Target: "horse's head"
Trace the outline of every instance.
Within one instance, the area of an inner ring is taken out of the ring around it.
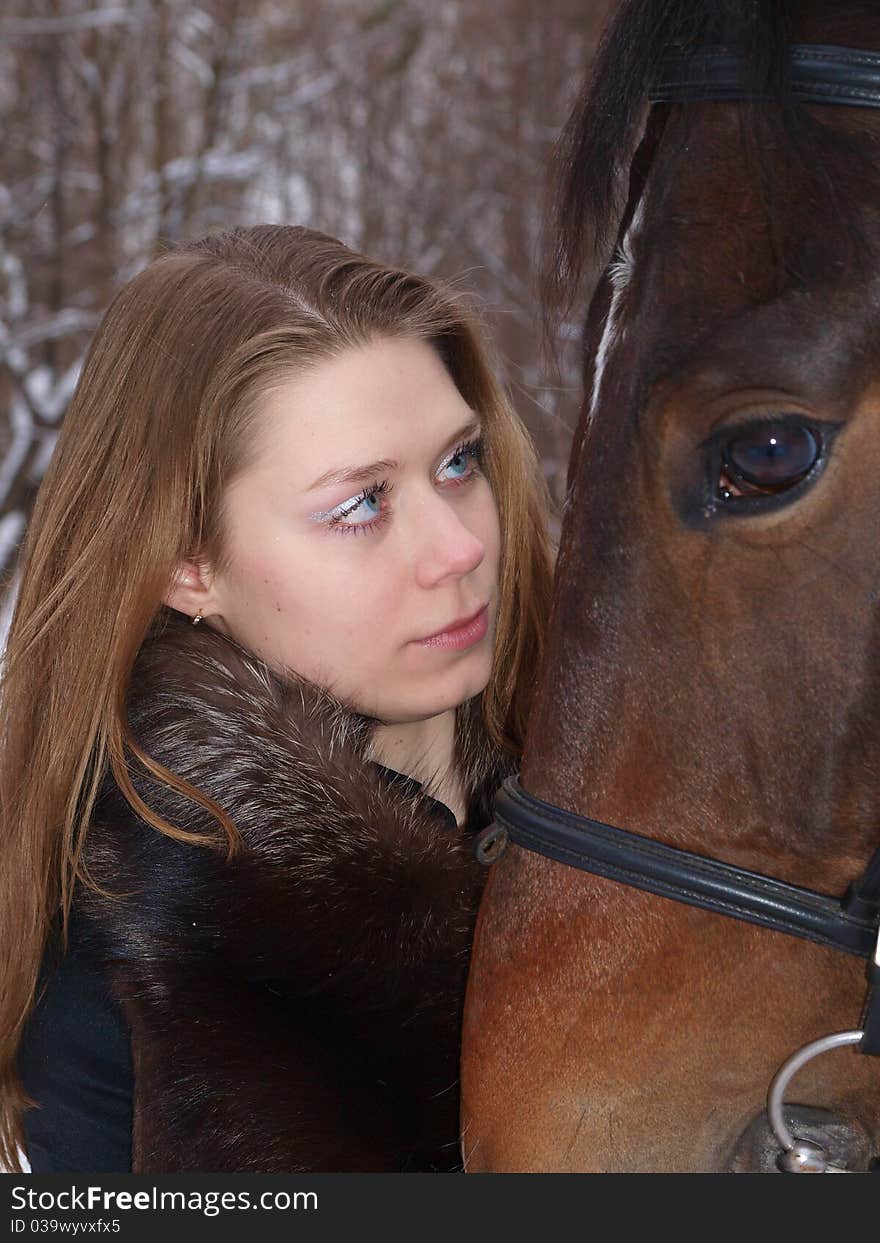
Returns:
[[[709,14],[762,6],[642,2],[627,5],[600,61],[596,81],[568,127],[558,254],[561,272],[575,273],[608,231],[617,244],[592,293],[585,331],[585,399],[571,460],[548,648],[523,761],[520,784],[541,799],[601,821],[808,888],[839,894],[861,872],[880,835],[880,108],[718,100],[633,107],[676,30],[707,35]],[[493,868],[479,920],[465,1021],[463,1068],[463,1150],[470,1169],[675,1170],[773,1169],[776,1153],[762,1115],[774,1069],[798,1046],[834,1030],[857,1027],[865,988],[864,962],[834,950],[595,877],[511,846]],[[840,1161],[864,1167],[880,1146],[880,1061],[845,1048],[809,1065],[792,1085],[802,1134],[821,1140]],[[784,91],[785,48],[768,46],[784,14],[791,42],[880,49],[877,5],[829,2],[763,6],[746,71]],[[606,172],[597,159],[613,140],[618,154]]]

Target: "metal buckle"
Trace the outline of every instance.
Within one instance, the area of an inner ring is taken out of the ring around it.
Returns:
[[[473,845],[473,854],[479,863],[487,867],[496,861],[506,850],[508,843],[508,831],[494,820],[476,835]]]

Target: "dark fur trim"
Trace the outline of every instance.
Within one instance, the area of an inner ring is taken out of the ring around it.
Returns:
[[[128,707],[133,733],[146,752],[215,800],[233,818],[246,846],[227,863],[224,837],[211,814],[131,764],[133,784],[145,802],[176,828],[216,834],[222,849],[190,846],[157,831],[137,817],[108,774],[87,837],[85,860],[90,876],[120,896],[109,902],[84,889],[77,899],[131,1026],[135,1084],[133,1172],[183,1172],[453,1169],[460,1164],[457,1127],[459,1033],[470,942],[484,874],[471,857],[469,840],[513,760],[488,743],[479,718],[479,697],[460,708],[459,753],[469,795],[468,824],[463,832],[445,824],[430,800],[389,782],[378,766],[363,758],[373,724],[306,679],[279,675],[219,632],[169,612],[166,625],[143,645],[133,674]]]

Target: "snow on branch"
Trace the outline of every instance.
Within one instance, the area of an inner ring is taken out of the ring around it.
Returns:
[[[129,9],[120,7],[86,11],[79,13],[56,17],[12,18],[0,20],[0,36],[64,35],[84,30],[131,23],[137,20],[137,15]]]

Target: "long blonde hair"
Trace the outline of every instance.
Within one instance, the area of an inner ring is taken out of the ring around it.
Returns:
[[[261,226],[231,230],[171,250],[128,283],[113,300],[93,340],[37,499],[20,558],[20,585],[6,645],[0,699],[0,1165],[18,1172],[23,1110],[34,1103],[24,1092],[14,1066],[24,1024],[33,1006],[41,961],[52,923],[61,911],[64,945],[74,885],[91,883],[81,860],[85,833],[107,765],[132,807],[158,831],[198,844],[206,842],[167,824],[139,799],[127,775],[126,753],[135,754],[152,773],[210,809],[226,832],[230,853],[239,843],[235,826],[218,805],[142,752],[131,733],[124,708],[132,667],[181,558],[203,556],[222,570],[225,564],[223,490],[248,464],[257,397],[279,374],[381,336],[422,339],[436,348],[465,400],[484,418],[484,468],[494,489],[502,530],[500,593],[493,670],[481,700],[484,724],[494,743],[519,756],[547,625],[555,551],[548,530],[550,499],[532,442],[492,374],[480,318],[457,292],[432,280],[372,261],[322,233],[299,227]]]

